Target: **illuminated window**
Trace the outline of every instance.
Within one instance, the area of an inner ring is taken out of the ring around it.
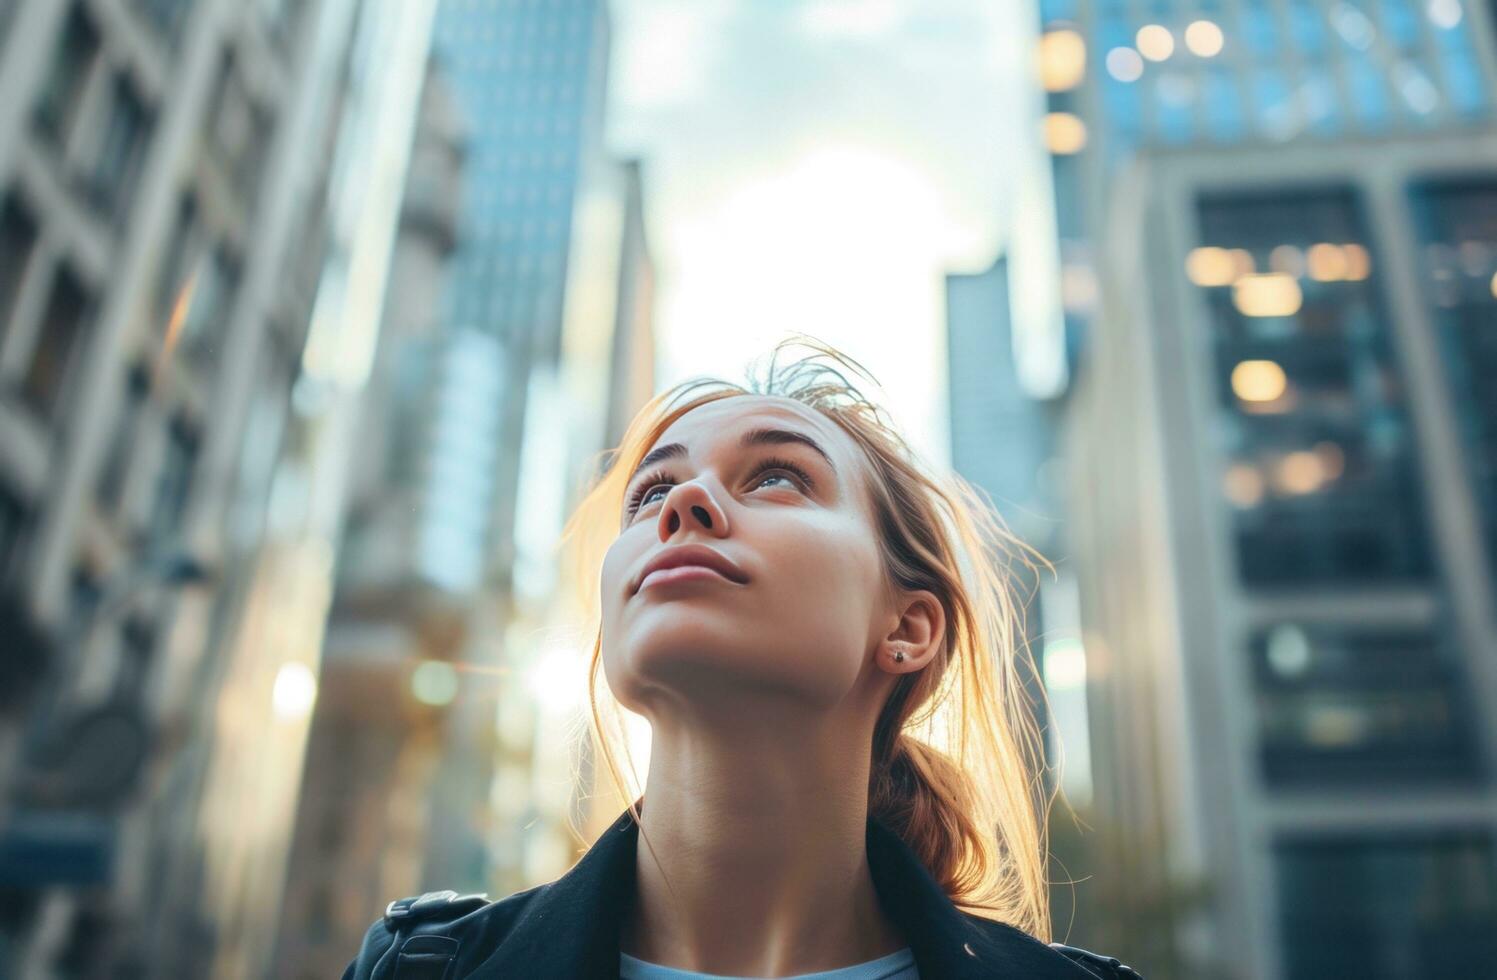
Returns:
[[[1271,786],[1467,783],[1479,776],[1480,754],[1459,653],[1442,628],[1375,629],[1334,625],[1280,623],[1255,633],[1249,641],[1259,736],[1259,756],[1264,779]]]
[[[1401,372],[1378,287],[1376,256],[1367,239],[1359,200],[1353,191],[1333,189],[1207,194],[1198,204],[1203,245],[1190,253],[1185,268],[1205,304],[1217,375],[1219,420],[1213,428],[1224,463],[1221,504],[1230,514],[1237,574],[1249,590],[1278,590],[1310,585],[1333,587],[1428,580],[1430,565],[1427,527],[1411,423],[1402,394]]]

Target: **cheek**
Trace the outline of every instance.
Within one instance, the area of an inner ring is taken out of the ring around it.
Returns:
[[[625,536],[620,536],[605,552],[599,575],[600,602],[605,619],[616,610],[623,599],[623,592],[627,585],[627,576],[637,557]]]
[[[774,532],[765,543],[765,557],[771,568],[764,585],[773,598],[773,608],[795,615],[793,629],[814,643],[861,644],[868,631],[877,591],[877,553],[871,543],[870,531],[860,523],[840,518],[807,527],[794,527]]]

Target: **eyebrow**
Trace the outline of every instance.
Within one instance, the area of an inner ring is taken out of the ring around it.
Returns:
[[[811,436],[791,430],[774,428],[757,428],[747,432],[740,438],[739,446],[745,449],[763,445],[801,444],[810,448],[820,455],[835,477],[837,470],[828,454]],[[668,459],[686,457],[688,449],[681,443],[670,443],[656,448],[644,457],[625,485],[631,485],[641,472],[650,466]]]

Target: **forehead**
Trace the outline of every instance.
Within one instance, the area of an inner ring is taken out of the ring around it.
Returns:
[[[792,429],[810,435],[825,449],[840,473],[855,473],[860,471],[862,461],[860,452],[849,436],[838,426],[813,409],[791,399],[778,396],[747,395],[725,398],[696,407],[673,422],[659,437],[656,446],[681,442],[693,455],[700,455],[717,445],[735,445],[740,434],[750,429],[769,426]]]

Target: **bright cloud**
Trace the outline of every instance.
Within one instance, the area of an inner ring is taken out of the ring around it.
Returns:
[[[904,17],[904,4],[896,0],[821,0],[805,4],[798,13],[798,26],[809,36],[815,38],[831,38],[842,37],[865,38],[885,37],[898,28]]]
[[[941,461],[947,458],[943,273],[984,268],[998,251],[1032,130],[1028,99],[1032,94],[1023,4],[977,4],[964,0],[809,0],[771,4],[746,0],[622,0],[617,6],[616,60],[624,69],[609,112],[613,145],[645,160],[650,232],[661,277],[657,321],[662,386],[699,373],[741,378],[746,364],[791,332],[804,331],[840,347],[868,367],[885,387],[885,402],[920,450]]]

